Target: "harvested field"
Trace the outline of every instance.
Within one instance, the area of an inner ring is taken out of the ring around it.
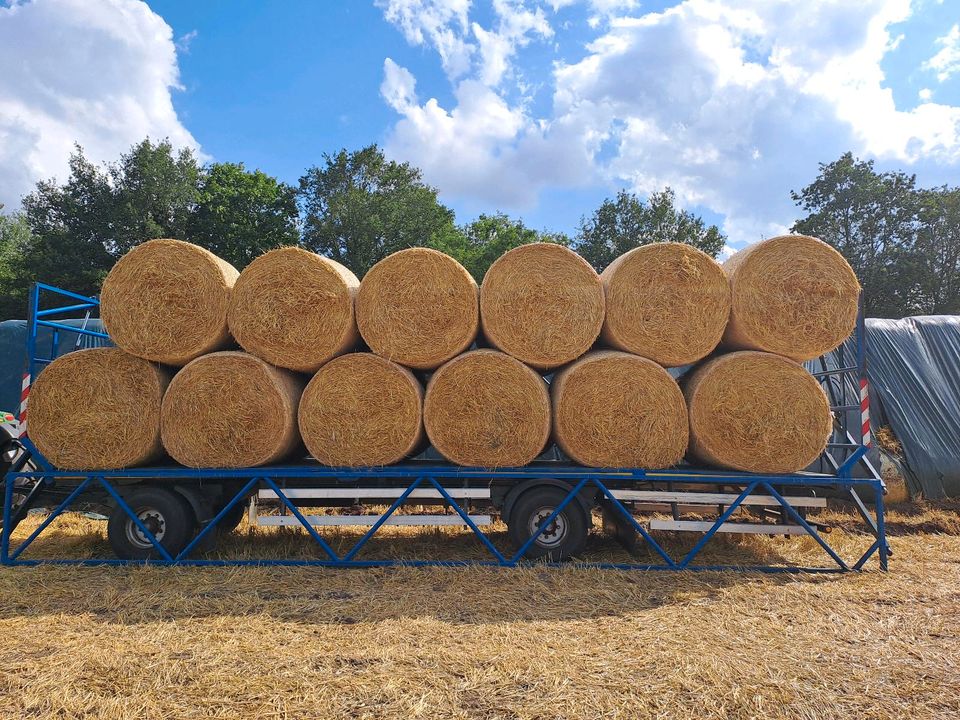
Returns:
[[[0,629],[8,640],[0,652],[0,717],[139,718],[624,718],[953,718],[960,706],[960,505],[905,504],[888,514],[890,541],[896,553],[891,572],[836,576],[771,576],[731,573],[632,573],[571,568],[336,570],[290,568],[0,568]],[[73,515],[55,524],[37,552],[83,555],[108,553],[102,523]],[[813,542],[756,537],[745,540],[722,539],[715,556],[815,557]],[[243,529],[226,540],[222,549],[250,548],[276,556],[312,552],[300,533]],[[463,533],[390,528],[380,547],[402,554],[428,551],[446,541],[469,548],[478,544]],[[848,552],[866,543],[854,515],[830,510],[832,544]],[[587,551],[615,558],[622,550],[594,534]],[[337,548],[358,536],[345,530],[331,536]],[[32,515],[15,533],[23,539],[40,520]],[[694,540],[667,540],[677,552]]]

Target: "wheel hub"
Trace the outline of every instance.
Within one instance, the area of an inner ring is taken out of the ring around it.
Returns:
[[[543,531],[535,540],[537,545],[547,548],[552,548],[562,544],[566,537],[567,531],[567,522],[565,516],[562,512]],[[544,506],[539,508],[532,513],[528,528],[529,534],[532,535],[538,531],[543,524],[557,508],[550,506]]]
[[[158,542],[162,542],[166,529],[166,521],[162,514],[154,508],[143,508],[136,512],[137,517],[156,539]],[[153,548],[152,543],[132,519],[128,519],[126,526],[127,538],[131,544],[142,549]]]

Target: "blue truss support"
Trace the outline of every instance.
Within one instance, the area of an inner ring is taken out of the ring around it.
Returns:
[[[588,476],[580,480],[548,517],[547,519],[540,524],[536,532],[527,539],[512,557],[509,561],[511,565],[516,565],[539,536],[543,534],[555,520],[557,517],[576,496],[588,482],[592,478]]]
[[[496,558],[500,565],[509,565],[510,563],[498,549],[493,544],[488,537],[473,521],[469,516],[449,494],[446,489],[432,476],[427,478],[433,486],[468,526],[486,547]]]
[[[382,526],[405,501],[409,496],[421,483],[425,476],[420,474],[415,479],[411,485],[402,493],[390,507],[358,541],[342,559],[344,561],[351,561],[356,555]]]
[[[677,566],[680,569],[687,569],[690,563],[709,541],[723,524],[731,517],[733,513],[754,490],[760,482],[755,480],[747,486],[727,509],[716,521],[712,526],[680,562]]]
[[[845,562],[820,535],[797,511],[794,507],[790,505],[782,495],[778,492],[767,482],[762,482],[761,486],[769,492],[778,502],[784,509],[791,518],[803,527],[807,534],[814,538],[816,541],[833,560],[844,570],[850,570]]]
[[[188,557],[190,553],[218,524],[223,518],[237,503],[242,501],[246,497],[247,493],[257,485],[259,478],[253,476],[244,486],[207,524],[179,554],[173,560],[179,561]]]
[[[59,516],[63,513],[66,509],[83,491],[90,484],[93,479],[92,477],[88,477],[63,500],[31,534],[26,540],[17,547],[9,557],[11,561],[16,559],[21,553],[25,551],[34,540]],[[5,508],[5,516],[4,533],[7,534],[8,527],[6,514],[7,508]],[[12,483],[7,482],[8,494],[12,493]]]
[[[326,541],[319,534],[306,518],[277,485],[273,479],[269,477],[263,477],[263,481],[273,490],[284,505],[297,519],[317,543],[331,559],[335,563],[341,560]]]
[[[606,498],[615,506],[622,516],[626,518],[631,525],[657,553],[665,562],[667,567],[672,568],[678,567],[673,559],[635,518],[623,504],[620,500],[615,497],[608,488],[599,481],[599,479],[594,478],[594,482],[600,489]]]

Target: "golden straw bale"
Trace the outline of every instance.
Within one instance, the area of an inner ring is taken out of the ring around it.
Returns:
[[[104,347],[73,352],[58,358],[39,374],[32,386],[29,401],[29,436],[44,456],[57,468],[68,470],[90,470],[124,468],[147,463],[163,456],[160,438],[160,411],[163,394],[169,382],[169,373],[154,364],[115,348]]]
[[[732,304],[730,318],[723,340],[725,347],[736,349],[753,349],[772,352],[801,361],[815,358],[838,347],[853,331],[857,318],[860,287],[855,274],[841,254],[825,243],[815,238],[799,235],[784,235],[756,243],[732,255],[724,264],[732,288]]]
[[[611,347],[640,355],[668,368],[696,362],[712,352],[721,340],[730,311],[730,288],[724,269],[707,254],[687,244],[673,243],[654,243],[633,249],[614,260],[600,276],[605,291],[606,313],[600,338]]]
[[[550,434],[550,403],[546,383],[536,372],[510,356],[493,350],[475,350],[461,355],[442,366],[432,377],[427,387],[424,405],[424,418],[427,434],[435,449],[448,459],[461,465],[491,467],[524,465],[535,459],[544,449]]]
[[[181,464],[191,467],[227,468],[257,466],[285,459],[302,448],[295,417],[304,382],[292,372],[277,368],[254,356],[241,352],[227,351],[206,355],[191,362],[174,376],[163,400],[161,418],[162,441],[168,453]]]
[[[554,368],[573,360],[588,351],[599,335],[604,317],[604,292],[597,273],[583,258],[563,246],[550,243],[535,243],[514,248],[492,263],[483,280],[480,296],[481,323],[486,339],[497,348],[534,367],[543,370]]]
[[[620,351],[594,351],[587,354],[555,375],[550,388],[553,412],[553,436],[560,448],[571,458],[580,464],[597,467],[636,467],[652,469],[668,467],[679,463],[687,449],[688,431],[687,409],[679,386],[666,370],[651,360]]]
[[[378,262],[363,277],[357,299],[357,323],[362,337],[373,352],[395,362],[416,369],[434,369],[466,349],[473,343],[479,326],[478,289],[476,282],[463,266],[450,256],[433,249],[418,247],[399,251]]]
[[[181,366],[201,355],[231,345],[227,322],[227,311],[231,291],[239,273],[229,264],[201,247],[177,240],[159,239],[145,242],[132,249],[115,264],[104,282],[100,299],[102,320],[115,344],[133,355],[153,361]]]
[[[354,298],[360,283],[352,272],[337,262],[297,247],[284,247],[264,253],[242,271],[233,289],[228,314],[229,327],[233,336],[245,350],[277,366],[303,372],[315,372],[327,361],[352,349],[359,339],[354,316]]]
[[[789,473],[801,470],[813,463],[824,450],[832,429],[832,417],[826,396],[818,381],[797,363],[777,355],[754,351],[741,351],[715,357],[693,371],[684,388],[690,419],[690,455],[701,462],[741,471],[771,473]]]
[[[386,465],[403,459],[418,451],[423,437],[422,419],[423,387],[410,371],[386,359],[370,353],[354,353],[341,356],[324,365],[308,384],[301,399],[298,415],[300,432],[311,455],[321,463],[334,466],[365,466]]]

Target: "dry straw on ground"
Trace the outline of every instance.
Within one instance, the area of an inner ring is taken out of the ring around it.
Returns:
[[[328,360],[352,349],[359,340],[354,314],[354,298],[360,283],[352,272],[337,262],[300,248],[284,247],[267,252],[256,259],[242,271],[233,289],[228,314],[230,332],[245,350],[275,365],[301,372],[315,372]]]
[[[860,287],[854,272],[840,253],[816,238],[798,235],[786,235],[756,243],[734,254],[724,264],[732,289],[731,317],[722,341],[728,348],[753,349],[772,352],[801,361],[812,359],[836,348],[851,334],[856,322]]]
[[[535,243],[511,249],[493,263],[482,280],[480,305],[482,327],[485,338],[497,348],[538,369],[545,370],[557,367],[575,359],[590,349],[598,336],[604,319],[604,294],[598,275],[584,259],[565,247],[550,243]]]
[[[29,411],[29,436],[44,456],[58,468],[92,470],[130,467],[156,460],[164,454],[160,440],[160,413],[162,396],[169,381],[169,374],[154,364],[115,348],[94,348],[70,353],[57,359],[41,372],[31,387]]]
[[[677,383],[668,372],[651,360],[627,353],[614,351],[596,351],[588,354],[556,374],[551,384],[553,415],[553,437],[564,452],[578,463],[598,467],[638,467],[652,469],[672,466],[682,459],[687,447],[688,425],[686,405]]]
[[[427,432],[435,449],[452,462],[468,466],[522,466],[532,461],[542,452],[549,438],[550,426],[550,405],[546,383],[538,374],[510,356],[491,350],[476,350],[462,355],[446,363],[432,377],[426,391],[424,409],[424,419]]]
[[[386,359],[370,353],[354,353],[339,357],[326,364],[308,384],[301,399],[298,415],[300,432],[311,455],[321,463],[334,466],[373,466],[390,464],[409,456],[419,448],[423,437],[422,420],[423,388],[410,371]]]
[[[239,274],[234,267],[201,247],[177,240],[159,239],[145,242],[132,249],[117,262],[104,281],[100,299],[102,320],[115,344],[135,356],[162,363],[181,366],[206,353],[226,347],[232,342],[227,323],[227,313],[231,290]]]
[[[244,467],[257,466],[285,459],[301,447],[296,420],[297,407],[303,388],[303,381],[293,373],[273,367],[259,358],[245,353],[228,351],[210,354],[191,362],[174,377],[163,399],[161,420],[162,440],[167,452],[181,464],[192,467]]]
[[[724,269],[707,254],[689,245],[677,243],[654,243],[633,249],[614,260],[600,276],[605,291],[606,313],[600,338],[612,347],[646,357],[666,367],[674,367],[696,362],[712,352],[720,341],[727,323],[730,307],[730,288]]]
[[[432,249],[418,247],[397,252],[375,264],[362,279],[357,299],[357,321],[362,338],[375,353],[400,364],[417,369],[434,369],[468,348],[475,339],[479,325],[477,284],[464,267],[450,256]]]
[[[690,454],[700,462],[748,472],[787,473],[801,470],[814,462],[824,449],[832,428],[832,418],[826,396],[816,379],[794,361],[772,354],[752,351],[739,351],[714,358],[692,372],[684,387],[690,415]]]

